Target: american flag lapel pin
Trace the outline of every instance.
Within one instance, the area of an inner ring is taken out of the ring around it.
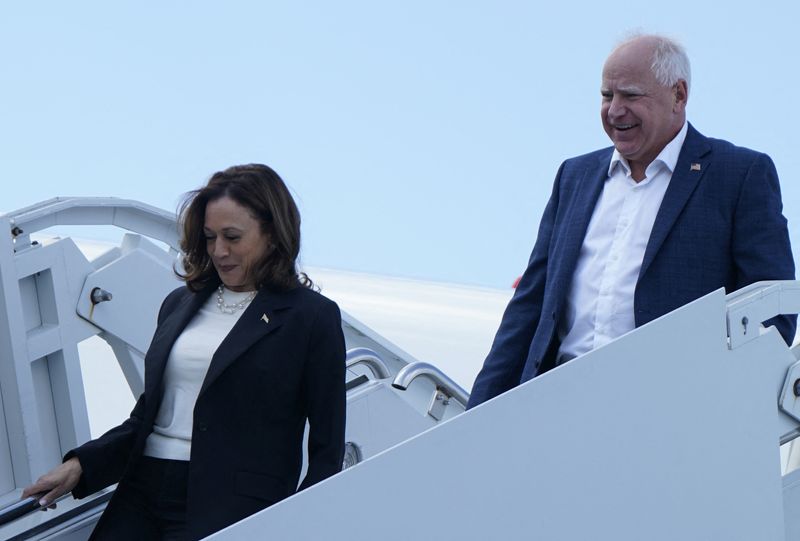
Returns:
[[[261,320],[263,321],[267,324],[269,323],[269,319],[266,314],[262,314]]]
[[[701,164],[699,163],[692,163],[690,166],[690,171],[701,171]]]

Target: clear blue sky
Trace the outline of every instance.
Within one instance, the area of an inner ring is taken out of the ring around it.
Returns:
[[[650,3],[457,1],[343,2],[14,2],[0,7],[0,49],[2,57],[1,210],[8,211],[59,195],[102,195],[136,199],[173,210],[181,193],[201,185],[212,172],[236,163],[263,162],[273,166],[294,190],[304,218],[304,264],[507,288],[525,266],[556,168],[565,159],[609,144],[599,122],[599,85],[602,62],[613,45],[631,29],[668,33],[685,43],[694,66],[688,118],[701,132],[770,153],[779,170],[795,253],[800,255],[800,119],[798,70],[800,9],[795,2],[674,2]]]

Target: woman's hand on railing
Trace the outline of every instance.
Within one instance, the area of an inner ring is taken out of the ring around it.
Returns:
[[[40,494],[45,494],[38,500],[42,508],[46,507],[55,508],[54,501],[61,496],[72,490],[78,483],[82,473],[82,468],[77,457],[72,457],[57,467],[42,476],[33,484],[24,489],[22,495],[22,499]]]

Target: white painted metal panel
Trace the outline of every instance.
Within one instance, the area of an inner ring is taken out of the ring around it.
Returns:
[[[786,541],[800,541],[800,470],[791,473],[785,476],[783,484],[784,488],[784,503],[785,527]]]
[[[778,447],[776,376],[795,360],[774,329],[736,350],[727,349],[724,293],[718,291],[437,427],[211,537],[215,539],[379,539],[386,540],[430,539],[665,540],[784,540],[783,500]]]
[[[175,259],[146,239],[137,235],[126,234],[122,243],[120,257],[88,275],[82,289],[77,306],[77,313],[110,334],[122,339],[130,346],[143,353],[147,350],[156,326],[156,317],[161,303],[168,293],[181,285],[172,270]],[[91,291],[96,288],[107,290],[113,295],[112,299],[93,306],[90,299]]]

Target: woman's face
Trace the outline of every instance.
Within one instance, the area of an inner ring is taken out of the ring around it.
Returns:
[[[252,216],[249,209],[239,204],[229,197],[225,196],[207,203],[205,212],[204,229],[207,251],[218,274],[225,287],[233,291],[247,291],[256,289],[252,276],[252,268],[263,260],[269,241],[269,235],[263,233],[259,221]]]

